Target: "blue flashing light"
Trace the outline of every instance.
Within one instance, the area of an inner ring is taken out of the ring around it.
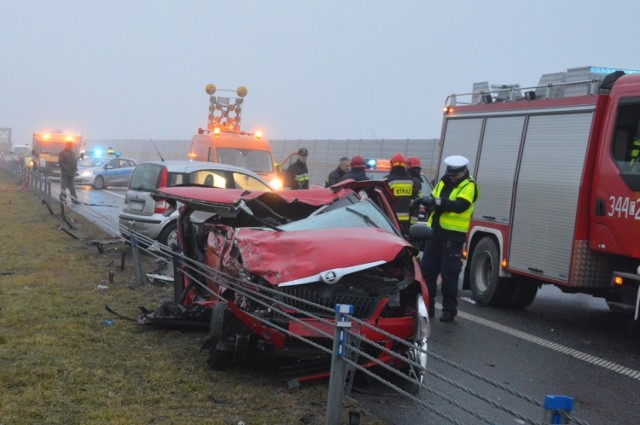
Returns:
[[[377,163],[377,160],[375,159],[367,159],[366,162],[367,167],[370,168],[375,168]]]
[[[626,73],[624,74],[635,74],[640,73],[640,70],[623,69],[619,68],[596,67],[595,67],[594,66],[590,67],[590,72],[594,73],[603,74],[610,74],[617,71],[622,71]]]

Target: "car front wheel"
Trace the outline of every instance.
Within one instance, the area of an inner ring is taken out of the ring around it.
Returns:
[[[105,185],[105,182],[103,177],[101,176],[96,176],[92,186],[94,189],[99,190],[104,189]]]

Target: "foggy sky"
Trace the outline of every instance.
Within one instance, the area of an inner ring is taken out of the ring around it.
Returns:
[[[185,0],[38,1],[4,0],[0,4],[0,127],[12,128],[14,143],[30,143],[32,131],[59,129],[79,131],[87,138],[120,138],[189,139],[199,127],[206,126],[208,99],[203,87],[212,82],[220,89],[248,88],[242,120],[244,131],[262,130],[269,139],[414,139],[439,137],[443,105],[447,94],[471,91],[474,81],[534,86],[542,74],[586,65],[640,69],[637,43],[639,2],[630,0],[610,1],[461,1],[435,2],[426,0],[366,1],[253,0],[249,1]]]

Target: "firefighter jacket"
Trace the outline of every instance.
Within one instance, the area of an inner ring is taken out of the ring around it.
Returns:
[[[470,226],[470,222],[474,208],[474,204],[479,195],[479,189],[474,180],[467,174],[459,182],[453,183],[449,177],[445,175],[437,184],[432,193],[433,198],[441,198],[441,205],[435,207],[428,220],[428,225],[434,229],[435,237],[439,239],[451,240],[463,243],[466,241],[466,235]]]
[[[285,186],[294,189],[309,189],[309,174],[307,164],[297,160],[286,171]]]
[[[410,212],[412,200],[417,197],[418,190],[414,181],[406,172],[405,167],[392,167],[391,173],[386,176],[387,182],[396,199],[396,201],[393,206],[395,213],[404,233],[406,234],[410,225]]]

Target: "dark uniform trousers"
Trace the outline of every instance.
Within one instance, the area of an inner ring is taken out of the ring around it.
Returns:
[[[442,277],[441,290],[443,297],[443,312],[451,312],[455,315],[457,311],[458,279],[462,266],[462,255],[463,243],[437,239],[426,241],[421,264],[421,270],[429,291],[430,297],[429,314],[432,318],[435,311],[435,296],[437,289],[437,280],[439,273]],[[433,261],[425,261],[425,258],[431,258]]]

